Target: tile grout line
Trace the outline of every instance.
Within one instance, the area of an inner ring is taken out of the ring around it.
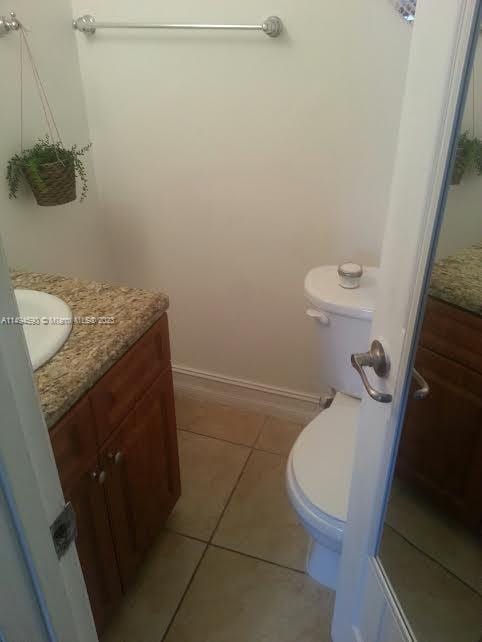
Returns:
[[[265,563],[275,567],[297,573],[304,576],[308,577],[307,573],[299,569],[268,560],[258,556],[244,552],[225,546],[213,543],[210,543],[208,546],[236,554],[247,558]]]
[[[287,570],[299,573],[303,575],[307,575],[305,571],[263,558],[263,557],[241,551],[234,548],[200,539],[200,538],[180,532],[180,531],[168,529],[166,527],[166,532],[174,534],[179,536],[211,547],[216,548],[230,552],[252,559],[259,561]]]
[[[175,529],[173,529],[167,526],[164,527],[165,532],[172,533],[191,540],[208,545],[209,541],[196,536],[187,534]]]
[[[269,418],[267,415],[263,415],[263,421],[257,436],[252,446],[248,446],[226,440],[222,438],[209,436],[189,430],[177,428],[191,434],[195,434],[227,443],[245,447],[251,450],[241,470],[233,488],[218,519],[211,535],[207,541],[197,537],[187,535],[178,531],[170,531],[199,542],[224,550],[239,554],[249,558],[265,562],[281,568],[300,573],[305,575],[306,573],[295,568],[287,566],[244,552],[214,543],[213,540],[217,532],[221,522],[228,508],[232,498],[237,489],[251,458],[255,451],[279,456],[286,459],[286,455],[281,454],[278,452],[256,448],[256,445]]]
[[[201,564],[204,559],[208,549],[208,545],[204,542],[205,546],[204,550],[199,560],[194,569],[194,570],[178,603],[162,637],[160,642],[164,642],[166,639],[171,629],[175,619],[193,582],[196,575]]]
[[[286,457],[277,453],[256,448],[256,444],[260,437],[263,429],[269,417],[265,416],[257,437],[254,444],[250,449],[250,452],[226,503],[208,542],[208,548],[211,547],[231,552],[242,556],[269,564],[276,567],[298,573],[302,575],[306,575],[306,572],[287,566],[247,553],[221,545],[214,543],[213,540],[219,528],[221,522],[224,516],[244,474],[248,466],[250,460],[255,451],[258,452],[265,452],[269,454],[274,454],[286,458]]]
[[[471,585],[463,579],[458,576],[455,572],[448,568],[441,562],[429,554],[418,546],[392,526],[386,522],[386,526],[394,532],[414,549],[426,558],[435,564],[449,574],[449,575],[478,596],[482,598],[482,593],[481,593]]]
[[[250,451],[242,468],[230,493],[210,537],[208,541],[208,545],[211,544],[230,503],[237,488],[252,456],[254,450],[251,446]]]
[[[221,441],[235,445],[242,446],[246,447],[251,449],[256,448],[256,443],[257,443],[266,424],[268,420],[271,416],[264,413],[256,412],[252,413],[262,417],[262,421],[258,433],[255,438],[252,445],[244,444],[220,437],[216,436],[208,435],[192,430],[193,422],[186,423],[181,427],[177,421],[176,426],[178,431],[182,431],[213,439],[217,439]],[[230,409],[235,409],[235,407],[229,406]]]
[[[207,553],[210,548],[215,548],[233,553],[249,559],[260,561],[275,567],[283,569],[303,575],[307,575],[304,571],[283,565],[258,557],[219,545],[212,543],[225,514],[253,455],[254,451],[284,456],[268,450],[264,450],[256,447],[263,430],[268,420],[268,416],[263,414],[263,420],[256,438],[251,446],[249,446],[218,437],[203,434],[189,429],[189,424],[177,430],[211,439],[214,439],[232,445],[244,447],[249,449],[248,455],[235,482],[218,519],[208,540],[206,541],[194,536],[190,536],[175,530],[169,531],[181,536],[202,543],[205,547],[203,552],[191,576],[162,637],[161,642],[165,641],[182,606],[192,585],[202,563]]]
[[[188,428],[184,427],[185,428],[177,428],[178,432],[184,432],[189,434],[194,435],[200,436],[208,439],[212,439],[226,443],[232,445],[238,446],[244,448],[253,449],[254,446],[241,443],[233,441],[216,436],[208,435],[203,433],[197,432]]]
[[[220,441],[228,444],[241,447],[246,448],[260,452],[277,455],[281,457],[287,458],[289,454],[282,453],[278,451],[271,449],[257,447],[256,444],[258,442],[261,435],[261,430],[256,440],[254,445],[249,445],[225,439],[217,436],[207,435],[205,433],[197,432],[188,428],[184,427],[182,428],[177,428],[178,432],[184,432],[186,433]],[[264,427],[264,421],[263,424]]]
[[[269,450],[264,448],[259,448],[253,447],[253,448],[256,452],[260,452],[269,454],[276,455],[285,459],[288,459],[289,455],[289,452],[288,454],[273,450]]]
[[[269,417],[268,415],[264,414],[263,415],[263,420],[260,427],[258,434],[253,444],[252,449],[256,449],[256,445],[260,439],[264,429],[268,421]]]
[[[252,446],[245,462],[227,499],[226,503],[209,539],[208,542],[202,542],[202,540],[196,540],[205,544],[205,548],[198,563],[195,568],[191,577],[183,593],[171,618],[164,634],[161,639],[161,642],[165,641],[171,629],[175,619],[182,606],[185,599],[210,546],[213,538],[236,489],[251,457],[253,450]]]

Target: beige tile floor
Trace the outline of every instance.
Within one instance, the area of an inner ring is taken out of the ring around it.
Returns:
[[[411,626],[419,642],[479,642],[482,635],[482,600],[481,596],[442,566],[427,556],[388,526],[383,535],[381,547],[381,557],[384,567]]]
[[[323,591],[302,574],[233,552],[210,546],[205,556],[166,638],[166,642],[272,642],[330,642],[329,632],[333,597],[328,591]]]
[[[438,509],[403,482],[395,480],[393,485],[387,512],[386,521],[390,526],[412,544],[482,595],[482,537],[474,534]]]
[[[106,642],[328,642],[334,593],[320,587],[303,572],[308,542],[307,536],[297,522],[286,497],[284,475],[287,456],[302,426],[291,422],[209,403],[202,403],[183,398],[176,401],[182,483],[182,495],[135,583],[103,638]]]
[[[181,534],[209,541],[231,494],[241,474],[251,450],[246,447],[180,430],[178,435],[181,466],[181,481],[182,495],[168,521],[167,527]]]
[[[185,399],[176,399],[183,490],[181,498],[102,642],[328,642],[334,593],[317,585],[303,572],[308,540],[298,523],[286,497],[284,471],[288,454],[302,426],[256,413]],[[482,597],[472,589],[480,590],[480,548],[456,529],[443,524],[409,492],[396,486],[388,514],[388,523],[381,553],[383,562],[414,629],[420,634],[420,642],[476,642],[482,633]]]
[[[220,546],[288,567],[303,571],[305,568],[308,540],[296,517],[285,492],[285,473],[286,457],[257,450],[253,451],[214,535],[213,543]]]
[[[386,524],[382,537],[380,556],[385,569],[413,630],[420,642],[479,642],[482,638],[482,539],[469,531],[455,520],[434,506],[416,491],[396,478],[392,489],[387,511]]]

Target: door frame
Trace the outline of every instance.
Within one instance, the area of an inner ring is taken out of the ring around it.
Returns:
[[[404,101],[382,253],[379,293],[385,302],[375,314],[371,337],[382,340],[391,362],[391,372],[387,380],[370,375],[380,389],[393,393],[393,404],[378,404],[363,395],[353,475],[356,483],[352,483],[332,631],[334,642],[382,641],[386,639],[415,640],[377,555],[409,389],[414,358],[414,347],[418,339],[432,260],[438,237],[456,151],[455,147],[469,79],[468,73],[479,34],[481,0],[419,0],[411,45]],[[390,316],[405,320],[397,337],[393,332],[389,343],[383,336],[383,327],[389,327]],[[414,159],[413,150],[419,151]]]
[[[58,560],[50,533],[50,526],[65,504],[46,424],[44,420],[22,329],[18,324],[0,325],[0,405],[1,409],[0,450],[0,464],[1,472],[0,489],[6,501],[28,577],[42,617],[47,638],[52,641],[68,640],[72,642],[98,642],[83,576],[75,546],[71,546],[62,559]],[[10,318],[19,316],[6,258],[0,237],[0,316]],[[3,621],[9,622],[8,604],[0,605],[0,615]]]

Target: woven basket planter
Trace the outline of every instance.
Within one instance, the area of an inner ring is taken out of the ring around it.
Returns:
[[[73,163],[58,161],[51,163],[46,163],[38,167],[38,173],[42,183],[38,181],[30,168],[24,166],[23,173],[30,187],[39,206],[52,206],[64,204],[76,200],[76,184],[75,169]]]

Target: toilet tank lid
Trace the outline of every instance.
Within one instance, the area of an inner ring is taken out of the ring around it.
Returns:
[[[375,307],[377,288],[378,267],[364,267],[360,287],[353,289],[347,289],[340,286],[339,282],[338,267],[333,265],[327,265],[312,269],[305,278],[305,295],[311,305],[322,310],[345,316],[364,319],[372,319]]]

